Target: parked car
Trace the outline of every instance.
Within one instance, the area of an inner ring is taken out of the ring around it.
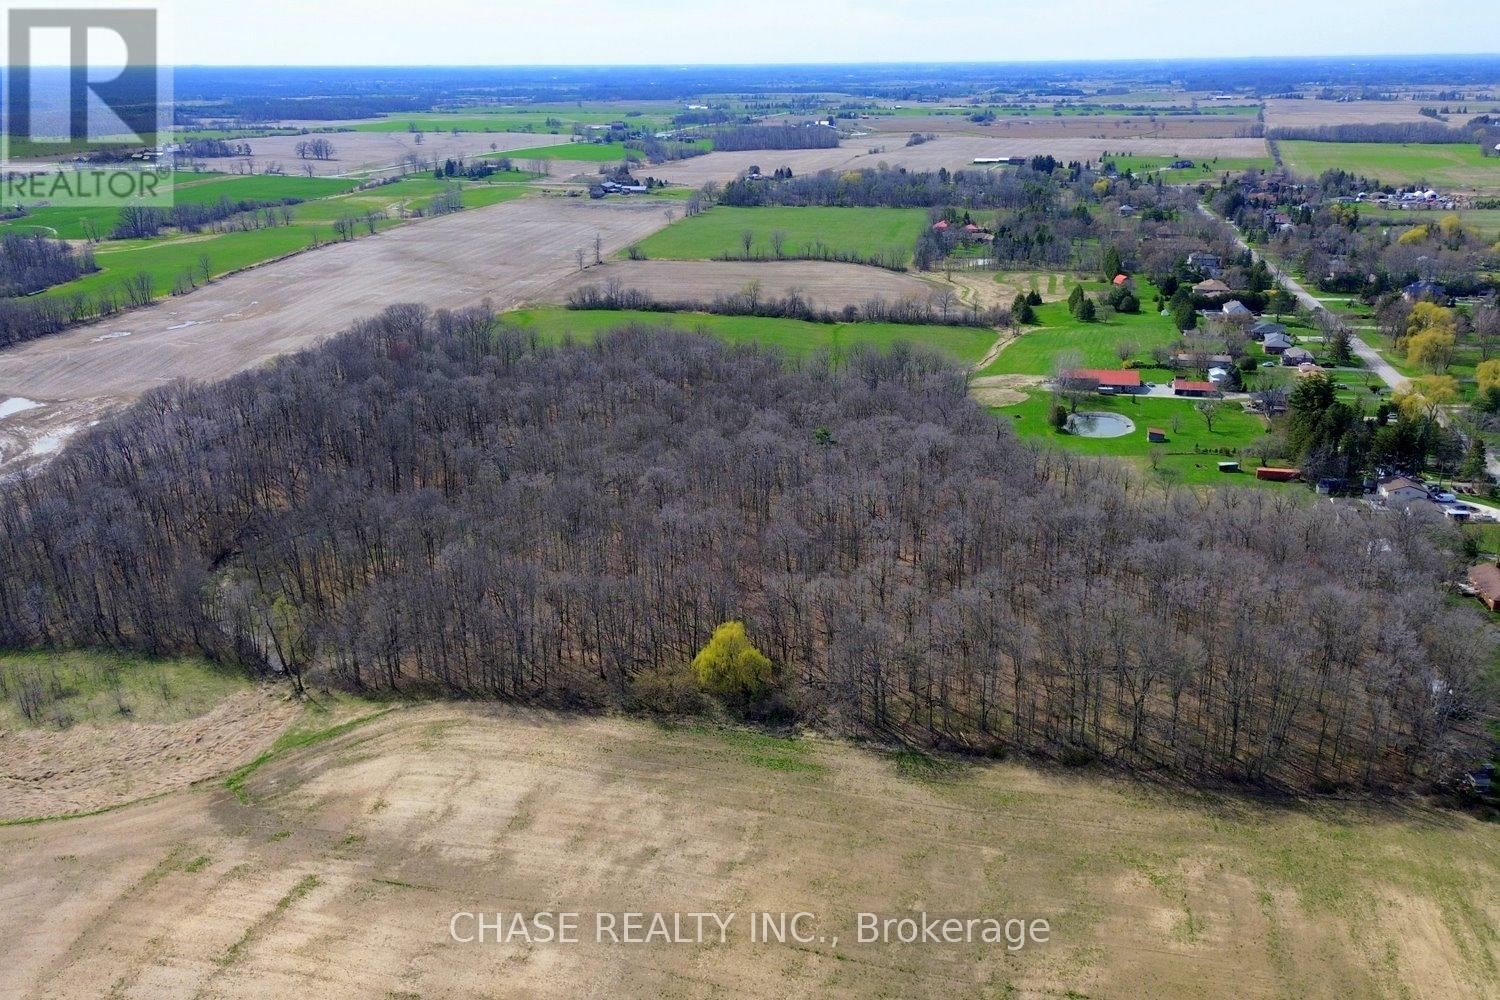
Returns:
[[[1434,502],[1442,504],[1452,504],[1457,502],[1457,496],[1450,492],[1435,492],[1431,494],[1431,498]]]

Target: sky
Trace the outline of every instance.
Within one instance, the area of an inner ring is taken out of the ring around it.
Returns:
[[[1196,0],[436,0],[430,3],[384,0],[159,0],[168,61],[181,65],[523,65],[1009,61],[1500,52],[1500,11],[1495,0],[1257,0],[1240,6]],[[78,0],[77,6],[106,6],[110,0]],[[24,6],[51,6],[57,0],[32,0]]]

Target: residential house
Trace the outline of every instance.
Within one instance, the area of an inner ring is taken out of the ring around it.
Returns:
[[[1421,482],[1408,476],[1392,476],[1381,479],[1377,484],[1377,495],[1388,503],[1404,505],[1420,501],[1430,500],[1430,494]]]
[[[1296,367],[1306,363],[1312,363],[1314,359],[1313,354],[1305,348],[1297,347],[1290,347],[1283,350],[1280,355],[1282,365],[1288,367]]]
[[[1123,217],[1130,217],[1134,215],[1136,211],[1134,207],[1128,204],[1122,204],[1118,210],[1119,214]]]
[[[1076,369],[1064,374],[1063,379],[1091,383],[1096,383],[1100,392],[1106,394],[1125,392],[1138,392],[1142,387],[1143,383],[1139,372],[1126,370]]]
[[[1230,300],[1221,307],[1221,311],[1223,315],[1231,319],[1244,319],[1253,318],[1254,313],[1239,300]]]
[[[1222,263],[1220,257],[1216,254],[1205,252],[1193,252],[1188,255],[1186,261],[1188,267],[1203,273],[1212,278],[1218,278],[1222,272]]]
[[[1483,563],[1469,569],[1468,579],[1475,592],[1475,596],[1491,611],[1500,611],[1500,567],[1493,563]]]
[[[1210,278],[1193,285],[1192,290],[1195,295],[1210,297],[1232,294],[1232,290],[1224,283],[1216,278]]]
[[[1402,298],[1409,303],[1414,303],[1420,301],[1427,301],[1441,303],[1445,301],[1447,296],[1445,285],[1435,281],[1423,279],[1405,286],[1402,292]]]
[[[1293,340],[1285,331],[1266,333],[1261,340],[1261,345],[1266,354],[1273,356],[1280,356],[1296,345]]]

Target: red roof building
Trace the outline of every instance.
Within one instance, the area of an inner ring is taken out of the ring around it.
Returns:
[[[1113,284],[1117,286],[1122,286],[1129,282],[1129,276],[1122,274],[1117,274],[1113,280]]]
[[[1117,389],[1138,389],[1143,385],[1139,372],[1123,370],[1077,369],[1066,373],[1066,378],[1094,380],[1102,387],[1109,387]]]
[[[932,226],[932,229],[936,231],[945,231],[950,228],[950,224],[948,220],[944,219],[939,221]]]
[[[1216,394],[1220,391],[1218,386],[1211,382],[1190,380],[1178,378],[1173,381],[1173,391],[1175,395],[1203,396]]]

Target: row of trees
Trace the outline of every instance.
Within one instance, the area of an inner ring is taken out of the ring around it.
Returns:
[[[89,250],[76,251],[66,243],[35,236],[5,234],[0,239],[0,299],[29,295],[49,287],[67,282],[98,269]]]
[[[105,646],[166,654],[192,651],[355,689],[438,690],[584,706],[645,704],[691,668],[721,623],[741,622],[762,663],[731,628],[698,662],[698,679],[718,689],[774,698],[798,716],[836,730],[979,749],[1003,746],[1079,759],[1098,757],[1202,780],[1224,778],[1303,788],[1424,782],[1473,759],[1487,702],[1479,674],[1494,652],[1478,614],[1444,600],[1452,529],[1421,516],[1392,517],[1256,491],[1158,492],[1120,466],[1027,447],[967,396],[964,376],[936,358],[904,349],[801,363],[687,334],[625,328],[589,344],[550,349],[478,312],[435,315],[399,306],[316,349],[212,386],[163,386],[119,418],[86,431],[43,472],[0,489],[0,645]]]
[[[794,287],[781,296],[767,295],[758,281],[751,281],[739,292],[717,295],[707,300],[665,301],[641,290],[625,288],[616,278],[602,284],[582,286],[568,293],[567,307],[580,310],[624,310],[658,312],[705,312],[722,315],[741,315],[794,319],[823,323],[875,322],[909,324],[991,327],[1009,325],[1012,315],[1004,309],[963,306],[950,288],[937,291],[926,297],[909,297],[893,300],[878,298],[837,310],[823,310]]]
[[[839,144],[839,133],[831,127],[814,125],[740,125],[736,126],[715,128],[706,133],[716,151],[779,150],[827,148],[836,148]]]

